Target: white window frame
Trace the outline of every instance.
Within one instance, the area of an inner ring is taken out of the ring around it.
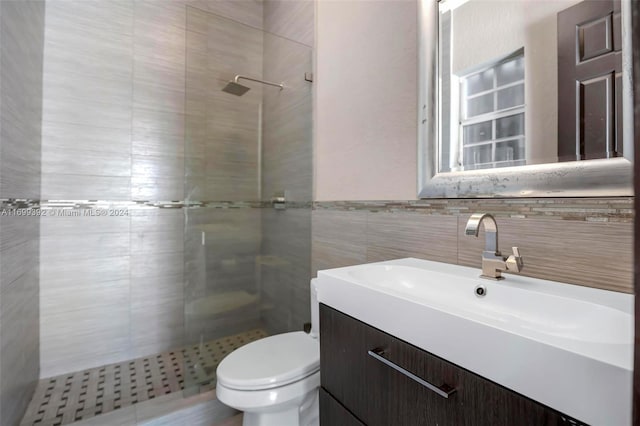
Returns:
[[[459,99],[457,135],[458,145],[458,164],[461,170],[475,170],[479,169],[512,166],[526,165],[526,131],[524,127],[521,135],[512,136],[501,138],[495,138],[496,132],[496,120],[513,115],[524,114],[526,124],[526,104],[519,105],[466,118],[466,110],[468,100],[493,93],[494,108],[498,106],[498,91],[521,85],[526,89],[524,75],[523,79],[500,86],[497,82],[497,72],[494,71],[492,88],[466,97],[466,80],[473,76],[498,67],[502,64],[520,57],[524,58],[524,48],[519,50],[507,56],[464,75],[459,77],[456,85],[459,91]],[[468,144],[464,144],[464,126],[476,124],[491,121],[492,125],[492,139]],[[522,158],[515,158],[511,160],[496,161],[496,145],[501,142],[514,140],[522,141],[523,147]],[[483,145],[491,145],[491,161],[482,163],[464,165],[464,149]]]

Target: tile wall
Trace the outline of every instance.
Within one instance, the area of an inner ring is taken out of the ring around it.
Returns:
[[[245,95],[238,97],[222,91],[226,84],[238,74],[258,78],[263,75],[263,31],[195,8],[187,8],[186,91],[186,111],[187,115],[186,136],[187,174],[186,197],[191,200],[238,201],[258,201],[259,183],[259,148],[261,104],[263,89],[260,85],[248,83],[251,88]]]
[[[191,230],[185,235],[185,209],[157,208],[158,202],[193,200],[258,200],[257,116],[237,127],[219,126],[220,134],[212,134],[211,117],[226,113],[231,124],[248,113],[218,96],[221,83],[233,77],[236,70],[261,74],[263,5],[261,1],[148,0],[96,2],[55,0],[47,1],[44,64],[42,161],[42,200],[107,200],[110,205],[128,209],[127,217],[45,217],[41,224],[41,378],[162,351],[182,344],[185,338],[185,289],[185,253],[199,254],[188,244]],[[235,66],[246,62],[242,53],[222,61],[219,55],[245,51],[250,46],[253,56],[251,70]],[[244,131],[241,144],[224,143],[225,133],[235,136]],[[193,93],[207,93],[204,106]],[[140,202],[149,201],[157,207],[147,208]],[[215,37],[227,43],[212,43]]]
[[[482,230],[478,239],[463,235],[468,216],[476,212],[487,212],[495,215],[499,228],[499,243],[503,253],[510,253],[512,246],[518,246],[525,261],[524,275],[598,288],[629,293],[633,292],[632,272],[633,216],[633,198],[593,199],[434,200],[395,202],[317,202],[313,214],[313,271],[362,263],[406,257],[414,257],[480,268],[484,237]]]
[[[43,1],[1,1],[0,6],[0,161],[0,424],[17,424],[22,416],[37,382],[39,366],[39,291],[38,287],[39,235],[39,217],[12,216],[18,203],[11,199],[39,200],[40,196],[40,175],[42,72],[45,6]]]
[[[44,217],[41,224],[41,378],[158,352],[183,344],[239,331],[264,320],[272,331],[301,327],[308,317],[307,301],[310,270],[311,135],[311,84],[304,81],[304,72],[311,72],[311,48],[313,32],[313,2],[194,0],[148,0],[96,2],[49,0],[46,12],[42,156],[42,200],[106,200],[108,206],[127,209],[128,217]],[[246,95],[237,98],[220,90],[238,73],[286,82],[287,95],[253,84]],[[286,190],[290,200],[304,203],[305,210],[293,207],[275,216],[260,203],[277,190]],[[260,276],[272,277],[275,264],[279,278],[261,283]],[[285,304],[302,299],[303,311]],[[81,201],[72,205],[96,208],[97,203]]]

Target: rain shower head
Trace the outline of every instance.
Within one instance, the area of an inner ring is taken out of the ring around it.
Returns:
[[[240,79],[256,82],[266,85],[277,87],[279,87],[281,91],[284,87],[283,83],[275,83],[267,81],[252,78],[240,75],[236,75],[234,79],[227,84],[222,90],[226,92],[237,96],[241,96],[250,90],[250,88],[239,83]]]
[[[246,86],[240,84],[234,81],[231,81],[222,89],[223,91],[237,96],[241,96],[243,95],[250,90],[250,88]]]

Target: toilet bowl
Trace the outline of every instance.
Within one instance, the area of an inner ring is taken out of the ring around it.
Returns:
[[[308,334],[301,331],[279,334],[258,340],[241,347],[224,358],[217,368],[217,379],[216,394],[218,401],[244,412],[243,426],[317,426],[319,421],[318,390],[320,386],[318,326],[318,310],[314,279],[311,284],[312,331]]]

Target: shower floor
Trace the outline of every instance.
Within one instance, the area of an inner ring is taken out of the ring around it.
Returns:
[[[185,379],[187,384],[199,384],[198,392],[205,392],[215,387],[215,369],[224,356],[243,345],[266,336],[266,332],[261,329],[254,329],[249,331],[196,345],[81,371],[61,375],[40,380],[20,426],[62,426],[97,416],[174,392],[181,392],[184,388]]]

